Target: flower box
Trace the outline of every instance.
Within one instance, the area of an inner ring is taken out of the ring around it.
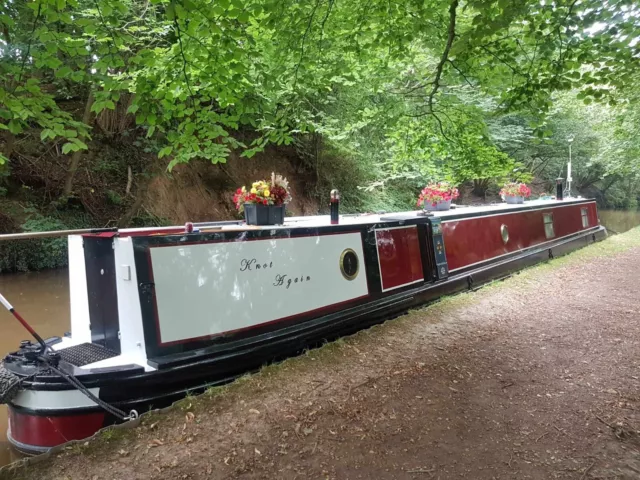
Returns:
[[[267,205],[247,203],[244,206],[244,210],[245,220],[248,225],[281,225],[284,223],[285,211],[285,205]]]
[[[424,211],[444,211],[450,209],[452,201],[453,200],[459,197],[458,189],[445,182],[440,182],[438,183],[432,183],[428,185],[421,191],[417,204],[418,207],[423,206]]]
[[[287,180],[281,176],[272,173],[270,181],[261,180],[253,183],[251,188],[242,187],[237,189],[233,199],[237,209],[240,214],[244,214],[245,220],[248,225],[280,225],[284,223],[285,212],[286,204],[291,201],[291,196]]]
[[[450,209],[452,202],[452,200],[448,200],[444,201],[437,202],[435,205],[429,204],[426,201],[424,204],[424,209],[426,210],[437,211],[445,211]]]
[[[522,196],[505,195],[505,202],[508,204],[520,204],[524,203],[524,197]]]
[[[504,185],[500,192],[501,196],[507,204],[520,204],[524,203],[524,199],[529,197],[531,194],[530,188],[523,183],[518,183],[512,182]]]

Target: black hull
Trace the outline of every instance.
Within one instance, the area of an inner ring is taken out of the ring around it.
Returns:
[[[229,343],[150,360],[156,371],[144,372],[140,369],[101,374],[95,373],[78,377],[87,388],[99,387],[99,398],[127,412],[133,409],[141,414],[150,410],[165,407],[191,393],[199,393],[210,387],[227,383],[248,372],[255,371],[266,364],[298,354],[306,349],[374,325],[406,312],[412,308],[432,302],[444,296],[476,288],[491,281],[503,278],[521,269],[565,254],[606,237],[606,230],[602,227],[596,227],[541,247],[532,247],[469,270],[457,273],[447,279],[415,287],[409,287],[373,301],[305,322]],[[10,412],[28,417],[77,416],[79,422],[81,417],[103,412],[98,405],[89,407],[39,410],[10,405]],[[38,377],[38,381],[25,381],[22,387],[29,390],[48,391],[71,390],[70,385],[58,377]],[[21,451],[29,454],[40,453],[48,449],[17,442],[9,436],[9,440]],[[120,421],[106,413],[99,426],[103,427]]]

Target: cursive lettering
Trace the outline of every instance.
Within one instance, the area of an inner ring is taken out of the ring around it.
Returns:
[[[286,274],[276,274],[275,280],[273,286],[279,287],[283,287],[288,290],[292,284],[302,283],[306,281],[310,281],[311,280],[310,276],[304,276],[302,275],[298,277],[290,277]]]
[[[273,262],[267,263],[258,263],[256,257],[251,259],[241,259],[240,270],[241,272],[272,268],[273,268]]]

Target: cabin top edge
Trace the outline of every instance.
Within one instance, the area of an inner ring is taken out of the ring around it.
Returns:
[[[502,203],[469,206],[461,205],[453,205],[449,211],[433,211],[426,215],[420,210],[400,212],[349,214],[340,215],[340,224],[332,224],[328,215],[293,217],[286,217],[284,224],[259,226],[247,225],[242,221],[229,221],[192,223],[195,229],[194,233],[273,231],[296,229],[323,228],[328,228],[340,230],[350,227],[359,227],[381,223],[388,224],[421,223],[431,218],[438,218],[444,222],[457,219],[523,211],[556,208],[578,204],[593,203],[596,199],[586,198],[574,198],[562,200],[536,200],[514,205]],[[109,237],[166,236],[185,235],[185,226],[172,226],[129,229],[122,229],[116,232],[93,234],[85,234],[86,237]]]

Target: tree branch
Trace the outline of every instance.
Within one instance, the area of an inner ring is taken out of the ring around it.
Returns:
[[[313,8],[309,18],[308,23],[302,38],[300,50],[300,55],[299,60],[296,66],[294,74],[294,89],[297,84],[298,72],[304,57],[304,51],[305,43],[310,32],[312,28],[313,20],[315,16],[317,10],[322,2],[322,0],[318,0]]]
[[[38,3],[38,8],[36,16],[33,24],[26,51],[22,60],[21,68],[13,92],[14,94],[20,84],[26,63],[29,57],[32,44],[36,27],[41,15],[42,3]]]
[[[474,87],[474,86],[463,72],[454,64],[452,60],[448,59],[449,64],[458,72],[469,86]]]
[[[336,0],[329,0],[328,3],[327,11],[321,23],[320,38],[321,42],[322,41],[324,34],[324,30],[326,22],[328,18],[331,13],[333,7]]]
[[[198,111],[195,102],[195,98],[191,86],[188,74],[186,68],[188,63],[185,55],[182,41],[181,32],[179,24],[177,20],[177,15],[174,18],[174,25],[176,32],[180,49],[180,54],[182,58],[182,71],[185,81],[188,90],[190,95],[195,115],[195,123],[197,127],[198,121]]]
[[[441,58],[436,68],[436,74],[433,83],[433,87],[428,98],[428,107],[430,111],[433,111],[433,100],[440,86],[440,81],[445,63],[447,62],[450,50],[452,46],[455,36],[455,30],[457,9],[459,0],[453,0],[449,9],[449,22],[447,43]]]

